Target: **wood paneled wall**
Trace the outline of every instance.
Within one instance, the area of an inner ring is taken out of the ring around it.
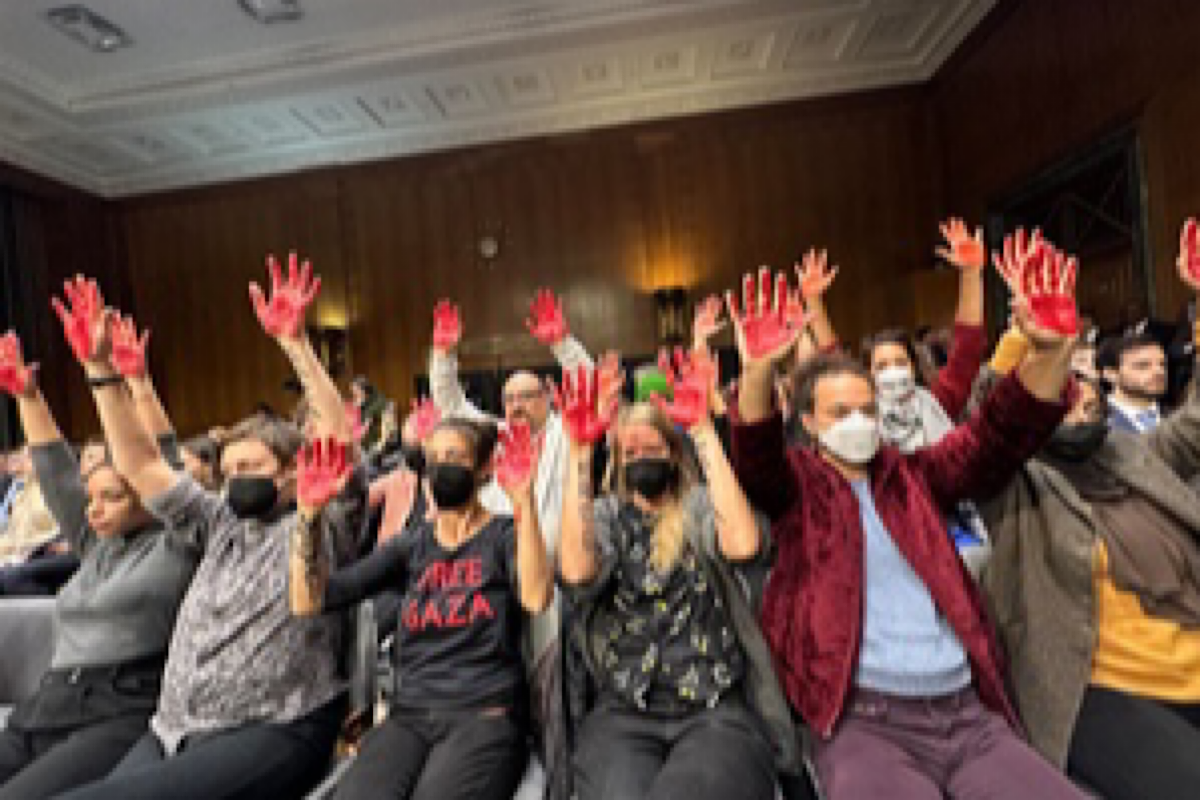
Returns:
[[[1044,167],[1123,125],[1137,126],[1145,160],[1156,309],[1159,316],[1174,316],[1184,299],[1173,272],[1180,222],[1187,214],[1200,213],[1200,172],[1194,134],[1200,121],[1200,75],[1195,66],[1194,34],[1200,29],[1200,4],[1191,0],[1007,0],[936,78],[930,101],[942,135],[946,196],[952,207],[974,217],[984,212],[989,201],[1006,193]]]
[[[76,274],[101,275],[111,301],[121,306],[132,303],[120,224],[114,206],[71,189],[0,164],[0,190],[8,196],[12,219],[11,228],[17,265],[15,286],[9,287],[15,301],[13,327],[22,339],[27,359],[41,363],[39,383],[64,433],[78,441],[98,428],[95,411],[80,368],[73,359],[48,301],[52,294],[62,295],[62,282]]]
[[[350,326],[353,371],[365,373],[395,398],[408,398],[415,376],[425,370],[432,305],[443,296],[459,301],[465,318],[464,367],[544,362],[549,357],[525,334],[524,319],[535,288],[546,285],[563,294],[573,330],[595,351],[613,347],[633,355],[655,348],[654,288],[686,286],[694,298],[735,285],[740,273],[764,263],[788,267],[804,247],[825,245],[844,268],[830,303],[845,336],[855,340],[870,325],[911,323],[913,304],[906,273],[929,263],[937,232],[940,184],[934,127],[916,92],[898,91],[474,149],[134,200],[120,205],[138,315],[153,328],[153,363],[172,413],[184,432],[235,418],[261,399],[282,404],[286,363],[257,329],[246,296],[246,283],[260,277],[263,253],[295,248],[310,256],[326,283],[315,320]],[[501,255],[490,265],[477,256],[477,242],[485,233],[499,236]]]

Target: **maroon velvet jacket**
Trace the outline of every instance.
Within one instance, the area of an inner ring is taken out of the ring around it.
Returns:
[[[781,418],[777,415],[754,425],[735,424],[732,433],[733,466],[752,504],[770,516],[778,555],[764,597],[761,622],[791,704],[820,735],[829,738],[840,716],[855,673],[862,627],[864,538],[857,501],[848,482],[812,449],[786,449]],[[892,447],[881,450],[871,466],[871,485],[879,515],[899,549],[929,590],[936,605],[955,631],[970,658],[976,688],[983,702],[1017,726],[1017,717],[1005,691],[1003,658],[979,592],[959,558],[946,529],[944,510],[965,499],[981,500],[1004,487],[1024,461],[1039,449],[1066,413],[1066,404],[1039,402],[1012,376],[999,383],[974,417],[934,445],[907,456]]]
[[[928,389],[952,420],[957,420],[963,412],[970,398],[972,388],[986,352],[987,342],[986,332],[982,325],[971,325],[955,323],[952,342],[945,366],[938,372],[937,379]]]

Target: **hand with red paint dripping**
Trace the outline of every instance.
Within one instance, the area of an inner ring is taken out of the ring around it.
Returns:
[[[1195,218],[1189,218],[1182,227],[1180,239],[1180,250],[1177,262],[1180,278],[1194,292],[1200,295],[1200,226]]]
[[[1033,256],[1025,261],[1021,278],[1021,288],[1014,304],[1016,321],[1035,349],[1048,349],[1058,347],[1078,336],[1079,322],[1075,296],[1075,290],[1078,265],[1075,258],[1070,257],[1043,241]]]
[[[794,346],[803,329],[788,318],[788,287],[786,274],[776,275],[773,292],[771,273],[767,266],[759,269],[757,281],[749,274],[743,277],[743,309],[739,311],[733,292],[726,292],[726,304],[734,326],[735,338],[744,369],[754,367],[770,367],[783,360]]]
[[[14,398],[32,398],[36,393],[35,375],[38,368],[37,364],[27,365],[24,360],[21,343],[15,332],[10,331],[0,338],[0,389]]]
[[[83,365],[106,362],[109,354],[107,326],[105,320],[106,314],[103,298],[96,282],[77,275],[74,279],[64,283],[64,295],[67,301],[66,305],[56,297],[52,298],[51,303],[62,324],[67,341],[76,358]]]
[[[297,460],[297,502],[302,512],[310,519],[343,491],[353,469],[347,457],[347,447],[334,437],[313,440],[304,446]]]
[[[936,254],[945,261],[964,271],[978,271],[986,264],[986,253],[983,241],[983,228],[978,226],[972,235],[963,220],[953,217],[939,226],[946,245],[937,248]]]
[[[133,379],[145,377],[147,372],[146,352],[151,330],[146,329],[139,338],[135,322],[132,318],[114,314],[110,320],[109,331],[112,351],[111,358],[112,364],[124,378]]]
[[[562,302],[549,289],[540,289],[531,305],[530,316],[526,321],[526,327],[537,340],[547,346],[555,346],[569,335],[569,327],[562,308]]]
[[[446,299],[442,299],[436,304],[433,311],[434,326],[433,331],[433,348],[439,352],[446,353],[456,348],[461,340],[462,332],[462,324],[459,308]]]
[[[528,424],[518,420],[501,431],[498,444],[499,448],[495,464],[496,480],[509,497],[515,509],[532,502],[532,488],[539,456],[539,443],[535,441]]]
[[[294,251],[288,258],[288,275],[286,282],[282,277],[279,262],[273,255],[268,255],[266,261],[271,280],[271,291],[269,301],[265,299],[262,290],[256,282],[249,283],[249,293],[253,307],[263,329],[273,338],[295,340],[303,338],[307,310],[319,293],[322,279],[313,276],[310,261],[301,262]]]
[[[600,387],[603,377],[598,371],[581,365],[575,372],[564,371],[561,388],[556,388],[555,397],[571,442],[578,446],[591,446],[603,437],[615,417],[616,409],[615,404],[610,408],[602,408],[600,401]]]
[[[709,422],[709,398],[717,379],[717,367],[707,352],[694,351],[687,355],[678,348],[674,354],[674,364],[665,350],[660,353],[659,366],[672,390],[672,397],[670,401],[657,394],[652,396],[652,401],[671,421],[689,431]]]

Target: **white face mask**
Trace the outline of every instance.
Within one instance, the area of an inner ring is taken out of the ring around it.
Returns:
[[[824,447],[844,462],[856,465],[862,465],[871,461],[879,450],[880,440],[878,427],[874,419],[856,410],[819,434],[818,439]]]
[[[893,366],[881,370],[875,377],[874,381],[880,402],[889,405],[897,405],[906,403],[914,396],[916,388],[915,377],[911,369],[903,366]]]

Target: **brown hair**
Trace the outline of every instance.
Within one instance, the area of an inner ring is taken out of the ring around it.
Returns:
[[[676,465],[679,477],[656,521],[651,541],[651,564],[661,574],[669,573],[677,561],[682,551],[685,533],[682,500],[698,481],[686,451],[683,437],[667,417],[651,402],[639,402],[622,407],[617,418],[617,429],[633,424],[643,424],[653,427],[667,444],[671,461]],[[624,465],[619,443],[613,450],[607,488],[623,500],[628,500],[631,494],[625,484]]]
[[[233,443],[249,440],[261,441],[272,453],[280,463],[282,469],[286,469],[293,465],[296,457],[304,442],[303,436],[297,428],[285,420],[259,412],[245,419],[226,431],[219,442],[216,457],[218,468],[225,449]]]
[[[801,414],[813,412],[815,404],[815,393],[817,385],[823,378],[846,374],[857,375],[873,386],[869,370],[860,362],[840,353],[820,354],[802,367],[795,375],[792,403],[797,413]]]
[[[459,417],[443,418],[434,429],[434,432],[441,430],[450,430],[462,435],[469,443],[474,455],[474,466],[477,470],[486,466],[490,463],[498,441],[498,427],[490,421],[477,421]]]

